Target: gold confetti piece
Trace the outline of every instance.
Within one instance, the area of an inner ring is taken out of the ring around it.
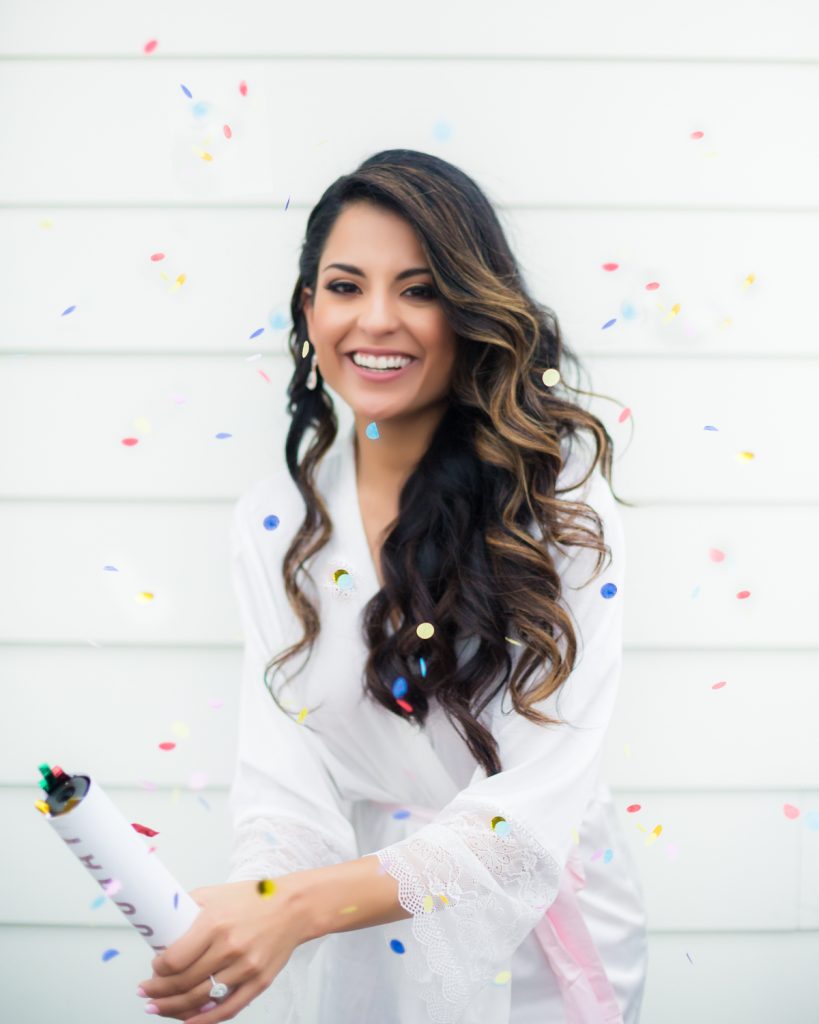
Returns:
[[[212,155],[206,151],[202,151],[200,155],[202,160],[206,161],[212,161],[213,159]]]
[[[303,707],[300,711],[298,715],[297,722],[299,724],[303,723],[308,713],[308,707]]]
[[[261,879],[257,885],[257,890],[264,898],[268,898],[274,894],[275,894],[277,888],[275,882],[271,879]]]
[[[746,277],[743,283],[743,289],[747,288],[754,283],[756,279],[755,274],[751,273]]]
[[[338,585],[340,575],[345,575],[349,572],[345,568],[341,568],[334,571],[333,576],[334,582]]]
[[[747,451],[743,451],[737,454],[740,461],[752,461],[755,457],[754,453]]]
[[[491,821],[491,827],[494,829],[499,822],[504,822],[506,819],[501,816],[495,816]]]
[[[422,901],[422,905],[425,912],[429,912],[433,910],[434,905],[434,901],[432,895],[425,895]]]
[[[310,345],[309,340],[305,339],[302,346],[302,358],[304,358],[308,355]]]
[[[667,323],[677,315],[678,315],[681,309],[681,303],[677,303],[672,307],[668,316],[665,321]]]
[[[513,644],[516,645],[520,646],[521,642],[517,640],[511,638],[505,635],[504,639]]]
[[[338,912],[342,914],[347,914],[355,912],[357,909],[357,905],[352,905],[347,907],[346,907]]]
[[[437,894],[439,897],[445,905],[449,905],[449,901],[446,896],[442,893]]]
[[[508,983],[512,976],[510,971],[506,970],[500,972],[496,975],[494,979],[494,983],[501,985]]]
[[[428,622],[421,622],[416,628],[417,635],[422,639],[428,639],[432,637],[435,630],[433,625]]]
[[[49,229],[54,226],[54,222],[51,219],[47,218],[39,222],[42,228]]]
[[[135,598],[139,603],[146,604],[151,602],[154,598],[154,594],[150,592],[140,592]]]
[[[576,828],[572,826],[571,832],[572,839],[575,845],[579,845],[580,839],[579,834]]]
[[[550,368],[545,370],[542,376],[542,379],[545,386],[550,387],[558,383],[561,378],[559,371],[555,368]]]
[[[174,722],[171,727],[172,731],[178,736],[184,738],[188,738],[189,734],[189,727],[183,722]]]

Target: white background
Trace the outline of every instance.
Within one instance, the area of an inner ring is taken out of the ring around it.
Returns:
[[[283,462],[289,306],[307,214],[329,183],[380,149],[403,147],[436,153],[473,175],[496,206],[534,295],[557,312],[566,343],[582,357],[597,397],[590,403],[615,440],[614,490],[636,506],[622,509],[628,548],[625,669],[607,752],[609,779],[642,872],[649,913],[650,965],[642,1024],[814,1022],[819,1018],[818,474],[817,470],[819,146],[819,18],[813,3],[492,2],[202,3],[5,0],[0,11],[0,673],[2,679],[0,961],[5,1010],[14,1024],[145,1020],[135,984],[150,973],[150,950],[112,904],[90,909],[99,891],[33,808],[40,761],[95,775],[128,818],[154,827],[159,854],[187,889],[224,881],[231,837],[226,801],[234,755],[241,634],[226,559],[229,510],[239,493]]]

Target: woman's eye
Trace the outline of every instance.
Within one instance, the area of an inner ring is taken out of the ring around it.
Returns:
[[[422,297],[434,298],[435,294],[434,290],[428,286],[423,286],[419,285],[407,289],[407,293],[416,292],[423,293],[415,297]],[[354,288],[358,287],[350,282],[335,282],[326,286],[327,289],[338,294],[352,294],[348,291],[336,291],[340,288]]]

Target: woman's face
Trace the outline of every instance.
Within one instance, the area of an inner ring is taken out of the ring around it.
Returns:
[[[400,216],[364,200],[346,206],[334,223],[319,261],[316,294],[306,287],[302,293],[309,338],[316,351],[318,368],[329,387],[349,404],[359,422],[381,421],[411,415],[441,401],[448,394],[456,353],[456,335],[446,320],[429,272],[419,270],[427,265],[419,240],[410,225]],[[397,372],[359,369],[352,360],[353,354],[410,356],[410,362]]]

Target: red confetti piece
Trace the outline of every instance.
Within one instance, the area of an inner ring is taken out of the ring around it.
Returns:
[[[657,290],[661,285],[657,282],[651,282],[645,285],[646,290]]]
[[[725,553],[719,549],[711,548],[708,553],[711,560],[715,562],[722,562],[725,558]]]
[[[139,439],[137,438],[130,437],[122,439],[122,444],[128,446],[133,446],[139,443]]]
[[[166,254],[157,252],[151,255],[151,261],[157,262],[163,260]]]
[[[799,809],[792,805],[786,803],[783,807],[783,810],[786,817],[792,820],[798,817],[801,813]]]
[[[695,131],[690,134],[690,138],[694,140],[698,140],[704,136],[704,132],[700,131]]]
[[[173,750],[176,746],[175,742],[163,742],[159,744],[159,748],[166,751]]]
[[[614,263],[606,263],[602,265],[602,269],[610,272],[618,269],[620,264]]]
[[[263,370],[259,370],[258,373],[263,377],[266,382],[270,383],[270,379],[267,375]]]
[[[158,44],[157,40],[154,39],[149,41],[144,45],[143,49],[145,54],[151,53],[155,50]]]
[[[727,685],[726,681],[720,681],[718,682],[712,686],[712,689],[715,690],[722,688],[726,685]]]
[[[750,591],[746,590],[741,590],[743,591],[738,592],[736,596],[740,600],[748,598],[750,595]]]
[[[148,837],[152,837],[160,833],[159,832],[141,824],[132,822],[132,827],[138,832]]]
[[[628,813],[635,813],[641,809],[641,805],[637,804],[632,804],[627,807]]]
[[[412,713],[413,709],[411,705],[407,702],[402,699],[397,699],[396,703],[405,710],[410,713]]]
[[[223,130],[225,137],[229,139],[232,137],[232,133],[231,129],[229,125],[224,125]]]
[[[618,417],[618,422],[622,423],[626,420],[631,416],[631,411],[629,407],[625,407],[621,412]]]
[[[239,83],[239,90],[242,96],[246,96],[248,89],[246,82],[244,80]]]

